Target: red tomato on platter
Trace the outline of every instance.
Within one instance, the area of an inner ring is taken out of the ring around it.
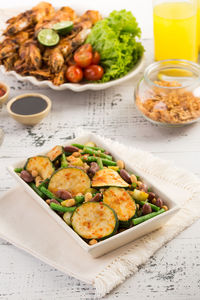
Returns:
[[[88,81],[93,81],[100,80],[102,78],[104,71],[102,67],[98,65],[91,65],[86,68],[85,67],[84,74],[85,79],[90,80]]]
[[[70,66],[67,70],[65,75],[68,80],[69,81],[73,83],[76,83],[81,81],[83,77],[83,72],[81,68],[77,66]]]
[[[96,51],[93,53],[92,64],[97,65],[98,65],[98,64],[100,61],[100,56],[99,52]]]
[[[91,52],[92,54],[92,45],[90,44],[85,44],[81,46],[80,45],[80,49],[79,47],[76,52]]]
[[[83,51],[79,52],[80,51],[76,52],[74,56],[74,60],[78,66],[82,67],[83,68],[88,67],[92,62],[92,52],[87,51]]]

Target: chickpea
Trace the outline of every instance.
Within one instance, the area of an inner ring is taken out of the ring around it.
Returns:
[[[116,162],[120,169],[124,169],[125,168],[125,164],[124,161],[120,160],[119,160]]]
[[[130,177],[132,183],[137,183],[137,178],[133,173]]]
[[[93,245],[99,242],[95,239],[93,239],[89,241],[89,245]]]
[[[168,208],[165,204],[164,206],[160,207],[166,210],[165,211],[169,210],[168,209]]]
[[[87,202],[91,201],[92,197],[92,194],[89,192],[85,194],[85,202]]]

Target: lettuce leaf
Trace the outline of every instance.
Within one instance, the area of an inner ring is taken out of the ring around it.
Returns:
[[[100,81],[100,82],[104,82],[124,76],[138,61],[141,57],[144,51],[144,49],[141,43],[137,41],[137,38],[140,38],[141,32],[140,28],[139,28],[135,18],[132,13],[125,10],[119,11],[114,11],[106,18],[96,23],[87,39],[86,43],[92,44],[93,48],[100,53],[101,57],[101,64],[104,69],[104,75]]]

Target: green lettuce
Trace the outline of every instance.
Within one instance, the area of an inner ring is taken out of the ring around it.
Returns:
[[[144,51],[142,44],[136,39],[140,38],[141,32],[140,28],[139,28],[135,18],[132,13],[125,10],[119,11],[114,11],[110,14],[108,18],[103,19],[96,23],[87,39],[86,43],[90,43],[96,51],[100,52],[101,58],[101,64],[104,69],[104,75],[100,81],[100,82],[104,82],[124,76],[138,61],[141,57]]]

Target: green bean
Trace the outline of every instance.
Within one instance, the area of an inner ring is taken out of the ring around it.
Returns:
[[[14,172],[19,173],[21,173],[23,169],[24,168],[16,168],[15,167]]]
[[[100,169],[103,169],[103,163],[101,158],[99,156],[97,159],[97,163]]]
[[[84,202],[85,198],[85,197],[81,195],[79,196],[75,196],[74,198],[76,202],[76,204],[78,204]]]
[[[152,218],[166,211],[164,210],[166,209],[160,209],[159,211],[148,214],[137,218],[132,219],[133,225],[137,225],[145,221],[147,221],[147,220]]]
[[[40,188],[40,191],[48,197],[48,198],[57,200],[58,202],[62,202],[63,200],[57,197],[46,188],[43,186]]]
[[[50,205],[50,207],[54,210],[65,213],[66,212],[72,212],[77,208],[75,207],[65,207],[60,205],[53,202],[51,202]]]
[[[88,146],[86,147],[94,150],[100,150],[101,152],[105,152],[105,150],[103,148],[99,147]],[[72,144],[72,146],[74,146],[80,149],[82,149],[87,146],[80,144]]]
[[[41,188],[41,187],[45,187],[46,188],[49,182],[49,179],[48,178],[44,180],[38,187],[39,191]]]
[[[45,198],[45,194],[37,188],[35,184],[32,182],[30,182],[29,185],[40,197],[44,199]]]
[[[110,155],[105,154],[101,152],[99,152],[95,150],[91,149],[88,147],[84,147],[83,151],[83,155],[85,153],[87,154],[94,155],[98,157],[104,158],[110,160],[112,160],[112,156]]]
[[[137,183],[135,182],[134,182],[130,185],[135,189],[137,187]]]
[[[102,158],[102,161],[103,165],[110,166],[117,166],[117,163],[113,161],[105,159]],[[97,162],[97,157],[91,156],[90,155],[87,159],[86,158],[87,162]]]
[[[63,153],[61,157],[61,168],[66,168],[68,165],[68,163],[66,159],[65,153]]]
[[[134,199],[136,203],[142,206],[146,203],[148,203],[151,207],[153,211],[157,211],[156,212],[160,210],[160,207],[157,206],[151,203],[145,201],[141,201]]]

